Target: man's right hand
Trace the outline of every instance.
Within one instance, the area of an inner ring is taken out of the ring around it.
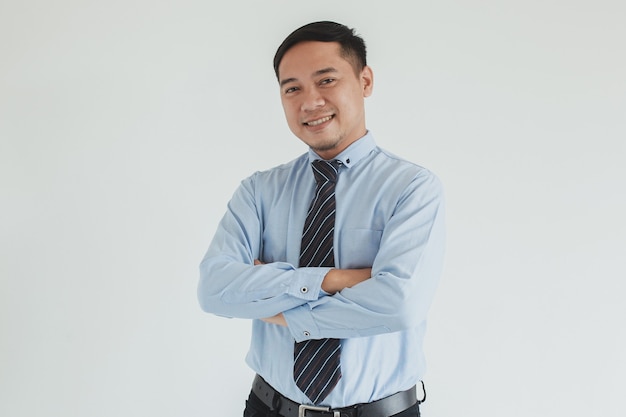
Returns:
[[[342,290],[353,286],[370,278],[371,276],[371,268],[364,268],[360,269],[331,269],[326,275],[322,283],[321,287],[326,293],[334,294]]]

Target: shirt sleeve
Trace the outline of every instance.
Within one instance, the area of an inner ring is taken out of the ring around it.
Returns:
[[[442,269],[445,242],[444,221],[444,198],[441,184],[436,176],[427,171],[423,175],[419,175],[411,181],[397,201],[393,215],[385,224],[379,249],[372,266],[372,278],[331,296],[321,297],[289,310],[283,314],[296,341],[323,338],[345,338],[369,336],[403,330],[415,327],[426,319],[427,312],[432,302]]]
[[[321,282],[330,268],[297,268],[287,262],[277,262],[254,266],[254,260],[259,259],[261,251],[262,227],[254,196],[254,175],[241,183],[228,204],[226,212],[219,224],[213,239],[200,265],[200,278],[198,288],[199,303],[204,311],[227,317],[248,318],[261,318],[270,317],[282,312],[315,300],[321,295]]]

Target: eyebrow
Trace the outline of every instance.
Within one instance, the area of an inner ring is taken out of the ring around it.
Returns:
[[[330,73],[334,73],[339,71],[335,68],[333,67],[328,67],[316,71],[311,75],[314,77]],[[286,84],[293,82],[298,81],[298,79],[293,77],[292,78],[288,78],[280,81],[280,85],[281,87],[285,85]]]

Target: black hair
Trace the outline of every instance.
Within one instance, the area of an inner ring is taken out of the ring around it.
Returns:
[[[351,29],[344,25],[329,21],[321,21],[307,24],[293,31],[282,43],[279,47],[274,57],[273,64],[276,77],[279,78],[278,68],[285,53],[296,44],[307,41],[336,42],[340,44],[342,56],[351,62],[357,74],[367,65],[366,58],[366,48],[364,40]]]

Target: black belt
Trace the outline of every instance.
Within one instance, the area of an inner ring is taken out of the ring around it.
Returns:
[[[369,403],[355,405],[338,409],[331,409],[328,407],[323,407],[311,406],[297,403],[285,397],[274,389],[260,376],[256,375],[253,382],[252,391],[262,402],[272,410],[277,409],[279,414],[285,417],[313,417],[317,416],[338,417],[379,417],[392,416],[401,412],[418,403],[415,386],[405,391],[399,392],[388,397]]]

